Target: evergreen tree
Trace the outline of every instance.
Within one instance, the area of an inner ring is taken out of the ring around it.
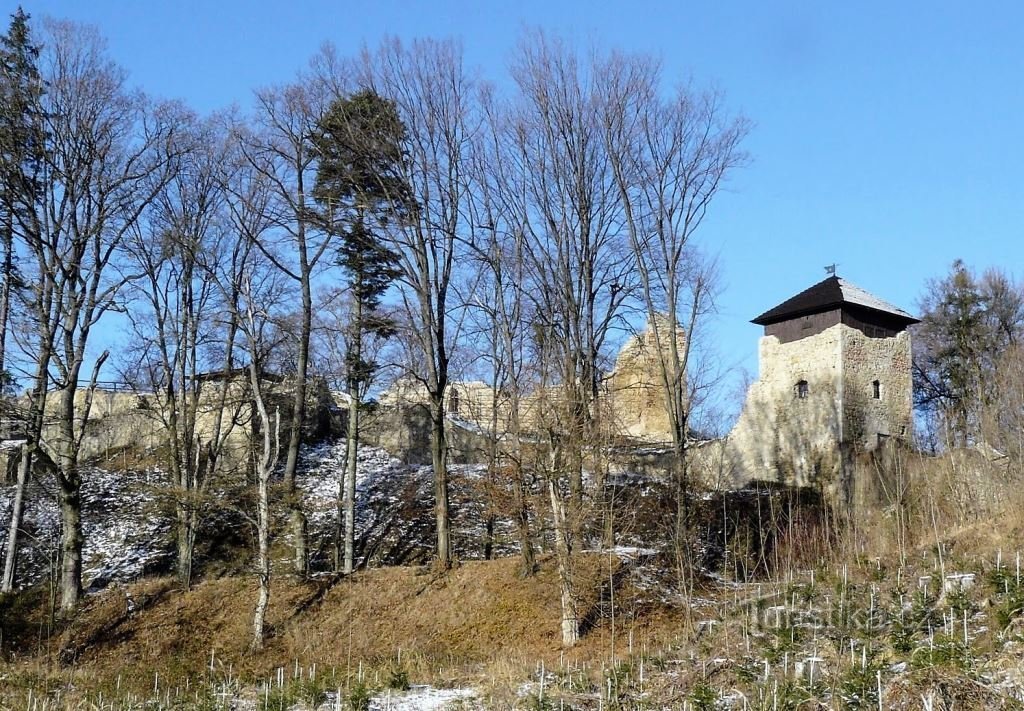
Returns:
[[[23,240],[36,237],[38,233],[37,207],[41,201],[41,182],[38,178],[43,163],[45,132],[42,128],[41,98],[44,86],[38,69],[39,48],[31,41],[27,15],[20,7],[12,16],[7,34],[0,37],[0,396],[12,388],[7,351],[12,298],[24,285],[17,269],[15,237],[19,233]],[[17,482],[9,519],[0,592],[10,592],[14,587],[19,540],[27,483],[42,431],[53,332],[37,322],[39,326],[34,379],[31,385],[27,408],[15,414],[21,421],[21,434],[25,439],[18,466]],[[37,307],[49,302],[49,297],[44,289],[35,293],[33,300]]]
[[[39,101],[42,93],[42,82],[38,69],[39,47],[32,43],[28,15],[20,8],[12,15],[7,33],[0,38],[0,253],[0,351],[0,375],[3,387],[10,384],[6,356],[10,309],[13,293],[23,284],[16,263],[15,234],[34,229],[39,190],[37,177],[42,162],[43,136]]]
[[[378,366],[366,353],[366,344],[369,338],[384,339],[394,334],[394,320],[381,311],[381,299],[393,281],[399,276],[398,257],[384,242],[383,233],[391,221],[404,219],[413,208],[413,200],[398,168],[403,160],[402,145],[405,129],[393,104],[368,89],[334,101],[322,122],[316,141],[320,159],[314,197],[325,209],[323,217],[326,227],[341,237],[338,261],[346,276],[350,300],[350,318],[346,336],[345,373],[349,404],[347,465],[343,485],[344,515],[339,517],[339,528],[344,519],[344,531],[339,531],[338,561],[345,573],[351,572],[354,565],[354,503],[360,405],[362,397]]]
[[[1024,291],[998,270],[989,270],[979,280],[960,260],[956,260],[946,278],[930,282],[928,291],[921,303],[922,322],[916,330],[913,368],[916,405],[926,413],[937,418],[937,424],[944,427],[953,445],[966,445],[978,440],[981,414],[995,400],[997,379],[995,375],[999,361],[1006,350],[1019,342],[1024,333]]]

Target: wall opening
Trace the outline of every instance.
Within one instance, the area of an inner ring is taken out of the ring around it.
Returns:
[[[879,380],[874,380],[872,384],[873,394],[873,399],[880,399],[881,393],[881,388]]]
[[[459,412],[459,406],[460,406],[458,390],[452,387],[449,398],[448,409],[449,414],[458,416]]]
[[[809,392],[809,388],[807,380],[799,380],[795,386],[795,391],[796,397],[800,399],[804,399],[808,397]]]

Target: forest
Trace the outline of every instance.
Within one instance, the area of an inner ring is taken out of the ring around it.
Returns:
[[[34,466],[49,466],[59,483],[61,521],[60,608],[73,612],[82,590],[81,446],[95,392],[105,380],[151,395],[166,431],[166,460],[178,498],[178,577],[187,587],[199,516],[195,502],[220,465],[229,421],[219,411],[208,433],[196,424],[204,375],[223,373],[222,402],[237,369],[247,370],[259,440],[249,460],[257,501],[258,558],[264,609],[270,573],[270,500],[285,507],[295,573],[305,574],[308,562],[296,474],[311,378],[327,379],[349,395],[348,513],[340,569],[352,571],[352,503],[361,405],[384,359],[423,385],[429,401],[436,563],[444,569],[452,564],[444,400],[454,372],[475,359],[497,390],[515,398],[537,388],[560,391],[545,408],[545,446],[530,453],[548,485],[563,571],[566,645],[578,638],[569,562],[582,522],[584,467],[603,426],[594,406],[613,337],[639,315],[665,315],[663,375],[679,452],[685,448],[689,402],[685,375],[689,352],[677,352],[676,328],[692,334],[714,297],[713,275],[691,241],[720,184],[746,159],[740,145],[749,125],[726,111],[719,93],[685,88],[666,94],[656,60],[610,52],[583,62],[557,40],[540,34],[526,40],[511,70],[516,94],[503,97],[466,69],[455,41],[386,42],[351,58],[323,49],[291,84],[258,90],[255,111],[200,117],[179,103],[155,100],[125,86],[125,72],[107,58],[96,30],[49,19],[36,31],[22,12],[14,16],[5,41],[4,180],[4,276],[0,317],[2,361],[12,391],[25,390],[10,406],[24,442],[17,477],[21,489]],[[284,415],[267,398],[267,374],[290,377],[292,400]],[[4,589],[12,589],[21,497],[12,514]],[[520,442],[505,457],[522,481],[526,455]],[[114,329],[131,334],[119,350],[111,351]],[[261,644],[261,614],[255,615],[254,646]]]

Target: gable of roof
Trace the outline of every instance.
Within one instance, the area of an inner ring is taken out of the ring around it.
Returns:
[[[907,312],[871,294],[865,290],[837,276],[833,275],[803,291],[755,318],[751,322],[763,326],[797,317],[826,311],[844,306],[855,306],[888,316],[909,325],[920,321]]]

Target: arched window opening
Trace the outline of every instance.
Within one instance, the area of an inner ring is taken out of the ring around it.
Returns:
[[[459,394],[456,388],[452,388],[450,393],[448,405],[448,410],[449,414],[458,416],[460,405],[459,398]]]
[[[880,380],[874,380],[872,384],[873,392],[873,399],[880,399],[881,391]]]
[[[795,391],[796,397],[800,399],[804,399],[808,397],[809,392],[809,388],[807,380],[799,380],[795,386]]]

